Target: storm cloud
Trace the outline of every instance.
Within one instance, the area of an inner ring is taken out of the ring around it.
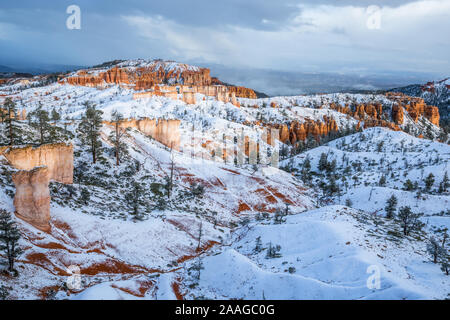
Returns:
[[[450,70],[448,55],[450,48],[448,33],[450,29],[450,0],[394,1],[348,1],[236,0],[220,1],[194,0],[142,1],[138,0],[124,1],[107,0],[89,1],[84,0],[76,1],[27,0],[2,2],[0,6],[0,64],[41,63],[92,65],[114,59],[145,58],[162,58],[180,61],[295,72],[375,73],[388,71],[405,72],[426,72],[438,75],[448,74]],[[66,8],[73,3],[81,8],[81,30],[67,30],[66,25]],[[379,17],[379,25],[371,29],[369,20],[373,17],[374,7]]]

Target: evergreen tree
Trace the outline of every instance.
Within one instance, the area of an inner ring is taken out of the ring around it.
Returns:
[[[303,164],[302,170],[301,173],[301,177],[304,182],[309,182],[311,179],[311,162],[309,156],[307,156]]]
[[[282,210],[281,209],[277,209],[274,215],[274,223],[277,224],[281,224],[287,221],[286,220],[284,217],[284,214]]]
[[[446,171],[443,178],[442,182],[440,183],[439,192],[442,193],[446,192],[447,190],[450,186],[450,184],[447,171]]]
[[[412,191],[416,188],[415,187],[411,180],[409,178],[404,184],[404,190],[407,191]]]
[[[431,173],[430,173],[425,180],[425,184],[426,190],[428,193],[434,184],[435,180],[435,179],[433,174]]]
[[[120,160],[122,155],[126,154],[126,145],[123,141],[123,138],[126,133],[126,130],[120,126],[120,125],[123,120],[123,115],[117,111],[113,111],[112,116],[112,121],[114,124],[114,131],[112,131],[110,135],[110,139],[114,145],[114,151],[116,159],[116,165],[119,166],[120,164]]]
[[[39,134],[39,138],[40,144],[42,144],[46,143],[47,138],[51,130],[51,128],[49,122],[50,120],[49,115],[47,111],[42,109],[42,105],[40,104],[39,103],[39,107],[31,114],[29,116],[36,119],[36,122],[32,122],[32,125],[38,130]]]
[[[51,119],[54,123],[56,126],[56,124],[60,119],[61,121],[61,116],[56,110],[56,108],[53,108],[51,114]]]
[[[384,187],[386,184],[386,176],[384,175],[382,175],[379,181],[379,186]]]
[[[131,214],[137,219],[142,219],[142,215],[141,208],[144,204],[143,197],[143,191],[144,191],[140,183],[134,181],[131,185],[129,189],[125,194],[125,200],[127,204],[131,211]]]
[[[90,193],[88,189],[86,188],[82,188],[80,194],[80,198],[81,202],[85,205],[88,205],[90,198]]]
[[[331,160],[333,161],[327,163],[327,165],[326,170],[328,174],[336,172],[335,171],[337,166],[337,162],[336,159]]]
[[[281,246],[279,245],[273,246],[271,242],[270,242],[267,250],[266,259],[280,258],[281,256],[281,254],[279,253],[281,250]]]
[[[17,110],[16,105],[12,100],[10,97],[6,98],[3,105],[6,113],[5,124],[6,122],[6,135],[9,141],[9,145],[12,146],[16,143],[17,143],[17,132],[18,128],[16,123],[17,121]]]
[[[327,187],[327,192],[328,190],[329,195],[333,196],[335,194],[340,192],[340,190],[339,186],[336,182],[336,180],[334,176],[332,174],[329,179],[329,183]]]
[[[20,234],[15,222],[12,219],[10,214],[6,210],[0,209],[0,251],[4,252],[8,261],[8,270],[11,272],[17,272],[14,268],[15,260],[22,254],[23,250],[19,247],[18,242],[20,238]]]
[[[386,208],[385,206],[386,218],[391,219],[395,217],[395,214],[398,201],[395,195],[393,195],[387,200],[386,204],[387,204]]]
[[[89,103],[85,103],[86,109],[85,113],[82,118],[81,122],[78,127],[78,135],[82,143],[89,146],[92,156],[93,163],[96,163],[99,154],[101,150],[100,131],[102,124],[102,117],[103,112],[99,110],[96,110],[94,106],[90,105]]]
[[[423,224],[421,223],[419,219],[421,215],[419,214],[414,214],[409,206],[405,206],[405,207],[400,208],[398,215],[399,221],[400,219],[400,224],[403,230],[404,235],[409,235],[411,231],[418,231],[422,228]]]
[[[0,301],[3,301],[8,299],[9,295],[9,291],[13,289],[11,287],[7,287],[2,285],[0,287]],[[1,109],[0,111],[1,113]]]
[[[322,153],[319,162],[318,167],[319,171],[323,171],[327,169],[328,167],[328,157],[326,153]]]
[[[262,251],[262,245],[261,236],[258,236],[256,239],[255,247],[253,251],[254,253],[258,253]]]
[[[437,262],[441,260],[443,259],[441,258],[446,256],[446,251],[434,237],[431,237],[427,245],[427,249],[428,253],[432,256],[433,259],[433,263],[439,263]]]

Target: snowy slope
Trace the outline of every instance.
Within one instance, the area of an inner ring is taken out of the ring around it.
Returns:
[[[201,273],[200,281],[192,295],[215,299],[391,299],[428,299],[445,298],[448,292],[449,279],[439,270],[438,266],[422,261],[422,255],[425,249],[423,241],[412,244],[387,240],[370,234],[374,222],[369,220],[362,222],[363,213],[342,206],[331,206],[288,217],[286,223],[280,225],[266,224],[256,224],[228,249],[216,254],[205,256],[203,260],[204,269]],[[381,289],[369,289],[366,284],[371,273],[367,271],[370,266],[377,266],[381,273]],[[266,259],[268,243],[281,246],[281,258]],[[254,252],[256,237],[261,237],[264,250],[258,254]]]

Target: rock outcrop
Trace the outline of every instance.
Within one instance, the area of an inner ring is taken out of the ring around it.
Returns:
[[[40,146],[35,148],[31,146],[16,148],[9,148],[3,151],[3,155],[14,168],[21,170],[31,170],[36,167],[45,166],[48,168],[49,179],[58,182],[66,184],[73,184],[73,146],[70,144],[59,143],[57,144],[49,144]]]
[[[148,90],[153,90],[155,86],[163,84],[172,85],[196,87],[222,86],[227,87],[227,91],[234,93],[236,97],[249,98],[255,99],[258,95],[251,89],[243,87],[229,85],[222,82],[216,78],[212,78],[210,74],[210,69],[195,67],[184,64],[167,61],[155,60],[153,61],[132,61],[120,63],[108,68],[96,68],[77,71],[69,76],[59,79],[59,83],[67,83],[71,85],[84,86],[103,88],[110,84],[120,85],[137,91]],[[215,97],[215,93],[210,95]]]
[[[397,104],[392,106],[392,118],[395,123],[395,124],[399,125],[403,124],[404,120],[404,111],[403,106]]]
[[[50,176],[49,171],[46,167],[38,167],[29,171],[23,170],[14,173],[12,178],[16,188],[16,193],[14,199],[15,213],[18,217],[39,229],[48,232],[50,229],[50,194],[48,185]]]
[[[439,113],[439,109],[435,106],[427,105],[423,98],[411,97],[402,93],[390,92],[385,94],[389,99],[394,101],[398,105],[403,106],[410,117],[416,122],[418,121],[420,117],[424,117],[430,121],[433,125],[439,126],[440,117]]]
[[[180,150],[180,128],[181,120],[158,120],[145,118],[140,120],[132,119],[121,121],[119,126],[124,129],[133,128],[153,138],[157,141],[163,144],[168,147],[178,151]],[[104,124],[111,126],[115,126],[115,122],[109,122],[105,121]]]
[[[283,144],[288,142],[293,145],[299,141],[305,141],[309,137],[314,137],[317,141],[322,137],[339,130],[338,126],[335,120],[324,117],[323,121],[319,121],[307,120],[303,123],[299,123],[298,121],[294,121],[289,124],[279,124],[272,127],[279,129],[279,139]]]

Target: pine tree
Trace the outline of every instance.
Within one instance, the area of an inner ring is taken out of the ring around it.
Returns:
[[[333,196],[335,194],[340,192],[340,190],[339,186],[336,182],[336,180],[334,176],[332,174],[329,179],[329,183],[327,187],[327,192],[328,190],[329,195]]]
[[[387,206],[385,207],[386,217],[386,218],[391,219],[395,217],[395,214],[398,201],[395,195],[392,195],[387,201]]]
[[[6,210],[0,209],[0,251],[4,251],[6,256],[8,260],[8,270],[11,272],[17,272],[14,268],[15,260],[22,254],[23,250],[19,247],[18,242],[20,238],[20,234],[15,222],[12,219],[10,214]]]
[[[56,126],[56,124],[60,119],[61,121],[61,116],[56,110],[56,108],[53,108],[51,114],[51,119],[54,123]]]
[[[425,180],[425,184],[426,190],[428,193],[434,184],[435,180],[435,179],[433,174],[431,173],[430,173]]]
[[[9,296],[9,291],[13,289],[11,287],[7,287],[2,285],[0,287],[0,301],[5,300],[7,300]]]
[[[96,163],[99,154],[101,150],[100,131],[102,124],[102,117],[103,112],[99,110],[96,110],[94,106],[90,105],[89,103],[85,103],[86,109],[85,113],[82,118],[82,120],[78,127],[78,135],[82,143],[89,146],[92,156],[93,163]]]
[[[81,202],[85,205],[88,205],[90,198],[90,193],[88,189],[86,188],[82,188],[80,194],[80,198]]]
[[[438,261],[442,260],[442,256],[443,258],[446,254],[446,251],[434,237],[431,237],[427,245],[427,249],[428,253],[432,256],[433,260],[433,263],[438,263]]]
[[[301,177],[304,182],[309,182],[311,179],[311,162],[309,156],[307,156],[303,164],[302,170],[301,173]]]
[[[141,207],[143,206],[144,202],[142,196],[143,198],[143,189],[140,183],[134,181],[131,185],[128,192],[125,193],[125,200],[127,204],[131,211],[131,213],[136,219],[140,219],[142,218]]]
[[[11,98],[6,98],[4,102],[4,108],[6,112],[6,116],[5,120],[6,126],[6,134],[9,141],[9,145],[12,146],[17,142],[17,132],[16,132],[18,128],[16,123],[17,121],[17,115],[16,117],[17,111],[16,104],[13,102]]]
[[[258,236],[256,239],[255,247],[253,251],[254,253],[258,253],[262,251],[262,243],[261,236]]]
[[[404,235],[409,235],[411,231],[418,231],[422,228],[423,224],[424,223],[421,223],[419,219],[421,215],[419,214],[414,214],[409,206],[405,206],[405,207],[400,208],[398,215],[399,221],[400,219],[400,224],[403,230]]]
[[[273,246],[271,242],[270,242],[267,250],[266,259],[280,258],[281,256],[281,254],[279,253],[281,250],[281,246],[279,245]]]
[[[326,153],[322,153],[319,162],[318,167],[319,171],[323,171],[327,169],[328,167],[328,157]]]
[[[49,122],[50,120],[49,115],[47,111],[42,109],[42,105],[40,103],[39,106],[34,113],[30,115],[30,119],[32,117],[36,118],[36,122],[33,122],[32,125],[38,130],[40,139],[39,137],[40,144],[42,144],[46,143],[47,138],[46,138],[51,130]]]
[[[110,135],[110,139],[114,145],[114,151],[116,159],[116,165],[119,166],[121,157],[123,155],[126,153],[126,146],[124,142],[123,144],[123,138],[126,133],[126,130],[120,126],[120,125],[123,120],[123,115],[117,111],[113,111],[112,116],[112,120],[114,123],[114,130]]]
[[[382,175],[379,181],[379,186],[384,187],[386,184],[386,176],[384,175]]]
[[[407,191],[411,191],[415,189],[415,187],[411,180],[409,178],[404,184],[404,190]]]
[[[450,186],[450,184],[447,171],[446,171],[443,178],[442,182],[440,184],[439,192],[442,193],[446,192],[447,190]]]

